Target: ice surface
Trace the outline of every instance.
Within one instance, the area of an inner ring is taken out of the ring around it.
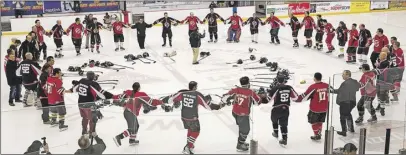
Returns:
[[[187,83],[192,80],[199,82],[199,88],[205,93],[214,93],[221,94],[238,83],[238,79],[242,76],[251,76],[258,73],[267,73],[267,70],[244,70],[242,66],[234,68],[224,63],[249,58],[248,47],[258,49],[253,53],[258,59],[262,56],[267,57],[271,62],[276,61],[283,67],[296,73],[290,83],[298,93],[302,93],[312,81],[312,75],[316,72],[321,72],[326,82],[333,79],[333,74],[339,74],[334,77],[335,87],[338,87],[341,82],[340,72],[345,69],[357,71],[358,65],[348,65],[342,60],[317,51],[302,48],[292,49],[291,28],[280,28],[281,45],[276,46],[268,43],[270,39],[268,26],[261,26],[258,44],[252,44],[248,26],[244,27],[242,31],[241,42],[237,44],[225,42],[226,30],[224,24],[219,24],[219,42],[215,44],[208,43],[208,32],[202,43],[201,51],[209,51],[212,55],[197,65],[191,66],[192,52],[188,43],[187,26],[181,26],[173,27],[173,48],[166,47],[162,48],[161,27],[154,27],[147,30],[146,47],[152,58],[157,60],[157,64],[142,64],[139,60],[132,71],[128,69],[117,72],[112,70],[94,69],[104,71],[99,79],[120,79],[119,85],[111,92],[118,93],[125,89],[129,89],[133,82],[137,81],[141,83],[143,91],[154,97],[159,97],[187,87]],[[66,95],[67,112],[66,123],[69,127],[68,131],[61,132],[57,129],[42,124],[41,111],[30,108],[23,108],[21,104],[11,107],[7,105],[9,88],[2,67],[1,86],[1,153],[23,153],[31,142],[45,136],[51,148],[51,153],[74,153],[78,147],[77,142],[81,132],[81,120],[76,103],[77,96],[70,94]],[[147,114],[139,115],[140,127],[138,137],[140,144],[134,147],[127,146],[128,142],[124,139],[122,147],[116,147],[111,138],[126,129],[126,123],[123,117],[122,108],[116,107],[108,107],[101,110],[106,117],[98,123],[97,130],[101,138],[106,142],[107,146],[105,153],[126,153],[130,154],[153,153],[180,153],[186,141],[186,132],[181,124],[179,110],[172,113],[165,113],[160,109]],[[323,153],[323,143],[312,142],[309,138],[312,134],[312,129],[307,122],[308,102],[292,104],[290,111],[288,148],[282,148],[271,135],[272,129],[270,118],[271,104],[254,107],[253,127],[249,139],[253,136],[259,143],[259,153],[271,153],[275,154],[290,153]],[[236,153],[235,149],[238,135],[238,130],[231,113],[231,108],[227,107],[220,111],[212,112],[200,108],[201,133],[196,142],[195,153]],[[128,50],[121,52],[114,52],[115,47],[112,32],[106,31],[101,31],[102,41],[101,54],[92,53],[82,49],[82,56],[76,57],[70,38],[64,37],[64,58],[56,60],[55,66],[66,70],[68,66],[79,66],[90,59],[103,61],[107,60],[118,64],[131,66],[131,63],[125,62],[123,56],[127,54],[142,54],[137,44],[135,30],[126,29],[124,46]],[[374,34],[377,28],[383,28],[388,37],[397,36],[401,43],[406,40],[405,21],[400,19],[406,16],[406,12],[385,12],[379,13],[325,16],[335,27],[339,21],[345,21],[348,28],[353,23],[364,23],[369,30]],[[404,115],[404,106],[402,104],[389,107],[386,116],[378,119],[397,120],[402,120]],[[1,57],[3,57],[12,37],[24,40],[24,36],[3,36],[1,47]],[[333,108],[333,125],[340,131],[338,108]],[[164,52],[171,52],[177,50],[176,63],[162,56]],[[52,39],[46,37],[49,55],[53,55],[56,48]],[[64,87],[71,88],[71,80],[80,78],[64,77]],[[336,135],[334,147],[341,146],[345,143]],[[299,32],[299,43],[304,43],[303,31]],[[357,110],[353,110],[354,117],[358,116]],[[298,84],[302,80],[306,80],[307,84]],[[361,74],[355,74],[354,78],[358,79]],[[206,24],[199,29],[207,29]],[[258,63],[246,66],[259,66]],[[337,44],[335,38],[333,43]]]

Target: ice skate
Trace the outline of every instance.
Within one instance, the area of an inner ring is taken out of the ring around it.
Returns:
[[[258,42],[256,41],[253,42],[256,44],[258,44]]]
[[[395,99],[390,99],[390,103],[394,104],[398,104],[399,102],[398,98],[396,97],[393,98]]]
[[[76,56],[80,56],[82,54],[80,52],[76,54]]]
[[[211,39],[207,42],[212,43],[214,41]]]
[[[52,126],[50,127],[54,127],[58,126],[58,122],[54,119],[52,119],[50,125]]]
[[[280,45],[280,42],[278,41],[276,41],[275,45]]]
[[[252,44],[253,43],[256,41],[252,40]]]
[[[85,49],[88,49],[90,47],[86,46]]]
[[[283,139],[282,138],[279,142],[279,144],[283,147],[285,147],[287,144],[287,140]]]
[[[369,124],[370,123],[376,123],[377,122],[377,118],[375,114],[374,116],[370,116],[372,117],[367,120]]]
[[[60,120],[59,123],[59,127],[60,131],[64,131],[68,129],[68,125],[66,125],[64,124],[64,120]]]
[[[319,134],[313,136],[311,136],[310,139],[316,141],[317,141],[321,140],[321,135]]]
[[[116,53],[118,50],[119,52],[119,48],[115,48]]]
[[[343,58],[344,56],[344,54],[340,54],[336,57]]]
[[[274,41],[272,41],[268,43],[272,44],[276,44],[275,43]]]
[[[278,138],[278,134],[274,132],[272,134],[273,137]]]
[[[166,43],[162,44],[162,47],[165,47],[166,45]]]
[[[184,148],[182,153],[185,154],[194,154],[193,148],[189,148],[187,144]]]
[[[242,152],[250,150],[249,149],[249,147],[244,143],[238,143],[236,148],[237,150],[237,152]]]
[[[58,54],[58,58],[61,58],[65,56],[62,54]]]
[[[357,63],[356,62],[355,60],[347,60],[346,63],[353,64]]]
[[[96,50],[98,54],[100,54],[100,50]]]
[[[385,108],[380,108],[380,112],[381,116],[385,116]]]
[[[113,139],[115,143],[117,146],[117,147],[121,146],[121,140],[120,135],[118,135],[113,138]]]
[[[361,116],[359,116],[355,121],[356,124],[359,125],[363,123],[363,117]]]
[[[344,131],[337,131],[337,134],[342,136],[345,137],[347,136],[347,133]]]
[[[46,122],[42,122],[44,123],[42,124],[49,125],[53,122],[49,121],[45,121]]]
[[[323,46],[321,45],[322,46],[318,46],[317,49],[319,51],[323,50]]]
[[[214,43],[217,43],[218,41],[219,40],[215,39]]]
[[[22,103],[22,100],[18,99],[15,99],[15,102],[18,103]]]
[[[126,48],[120,47],[120,50],[124,51],[125,49]]]
[[[324,52],[327,54],[330,54],[334,51],[331,50],[326,51],[328,52]]]
[[[129,145],[131,146],[139,144],[139,140],[133,139],[130,138],[129,141]]]
[[[15,106],[15,105],[12,100],[10,101],[9,102],[10,107],[11,106]]]

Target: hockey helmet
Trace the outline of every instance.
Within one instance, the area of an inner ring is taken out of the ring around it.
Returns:
[[[99,60],[98,62],[97,60],[94,64],[95,66],[99,66],[100,64]]]
[[[237,64],[243,64],[243,63],[242,59],[238,59],[237,62]]]
[[[163,55],[163,57],[169,57],[169,53],[167,52],[166,51]]]
[[[80,76],[83,76],[84,72],[83,70],[79,70],[78,73]]]
[[[261,57],[259,63],[261,64],[269,62],[267,61],[269,60],[265,57]]]
[[[254,49],[253,48],[249,48],[248,50],[251,54],[252,53]]]
[[[256,59],[255,55],[250,55],[250,60],[255,61],[253,60],[257,60]]]
[[[68,69],[68,71],[75,71],[75,68],[73,66],[69,66]]]
[[[143,58],[146,58],[150,56],[149,53],[145,52],[142,54]]]
[[[138,54],[136,57],[139,58],[143,58],[143,55]]]

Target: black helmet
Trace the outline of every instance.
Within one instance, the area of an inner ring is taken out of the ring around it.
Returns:
[[[279,84],[280,83],[282,84],[286,82],[286,77],[283,75],[278,75],[276,78]]]
[[[94,80],[96,76],[94,72],[92,71],[88,71],[86,74],[87,79],[94,81],[92,80]]]
[[[197,85],[198,83],[194,81],[189,82],[189,86],[188,84],[189,90],[193,90],[196,86],[197,88]]]
[[[240,85],[243,86],[249,85],[250,84],[249,80],[250,82],[249,77],[245,76],[243,77],[241,77],[240,80]]]
[[[370,68],[369,64],[364,64],[360,67],[363,67],[361,68],[367,71],[371,70],[370,69]]]

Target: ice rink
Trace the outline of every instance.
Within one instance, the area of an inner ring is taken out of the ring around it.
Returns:
[[[114,52],[113,33],[109,31],[101,31],[102,45],[100,54],[92,53],[82,48],[82,55],[76,57],[70,37],[64,36],[64,57],[56,60],[55,66],[67,72],[68,66],[79,66],[90,60],[109,61],[122,65],[132,66],[135,70],[127,69],[117,72],[113,70],[97,68],[85,68],[85,70],[99,70],[105,72],[99,76],[100,80],[118,79],[120,83],[110,92],[119,93],[126,89],[130,89],[132,84],[137,81],[141,83],[141,90],[156,98],[173,93],[187,87],[188,82],[193,80],[199,83],[198,89],[203,93],[222,94],[240,83],[238,79],[243,76],[254,78],[254,74],[270,72],[266,70],[244,70],[244,67],[262,66],[258,63],[233,67],[225,62],[234,62],[238,59],[248,59],[251,54],[258,58],[266,57],[272,62],[278,62],[280,66],[295,73],[289,83],[295,88],[298,93],[303,93],[308,86],[313,83],[312,77],[315,72],[322,72],[324,82],[333,81],[333,74],[336,89],[342,81],[340,74],[345,68],[358,73],[353,73],[353,78],[359,79],[358,65],[346,64],[344,59],[336,58],[336,54],[328,55],[316,50],[303,48],[304,38],[302,29],[299,33],[300,49],[292,49],[291,29],[287,27],[280,29],[281,45],[270,45],[269,25],[260,27],[258,44],[252,44],[248,25],[242,29],[241,43],[226,43],[226,26],[219,24],[219,42],[215,44],[208,43],[208,32],[202,42],[201,51],[211,52],[211,56],[205,59],[198,65],[192,65],[192,53],[189,43],[188,30],[186,25],[172,27],[173,35],[173,48],[161,47],[162,41],[161,35],[162,27],[155,27],[147,29],[146,50],[157,63],[153,64],[144,64],[139,61],[133,65],[122,57],[127,54],[143,54],[137,45],[136,30],[124,29],[126,51]],[[67,106],[66,123],[70,128],[62,132],[55,128],[42,124],[41,112],[33,107],[23,108],[22,104],[16,103],[16,107],[9,107],[8,102],[9,89],[3,67],[1,67],[1,154],[23,153],[33,140],[38,140],[42,137],[47,137],[51,152],[55,154],[70,154],[75,152],[78,147],[77,141],[81,134],[81,118],[77,107],[77,94],[66,94],[65,99]],[[105,117],[97,125],[97,132],[107,145],[105,153],[130,154],[181,153],[186,141],[186,132],[181,123],[179,109],[171,113],[166,113],[160,108],[147,114],[141,114],[138,118],[140,122],[138,137],[140,144],[136,146],[128,146],[128,140],[124,138],[122,147],[116,146],[112,138],[127,128],[121,107],[110,106],[101,110]],[[262,154],[322,154],[324,146],[324,137],[321,143],[314,142],[309,138],[313,134],[311,126],[307,121],[308,102],[292,103],[290,110],[288,144],[286,148],[281,147],[271,134],[273,130],[270,118],[271,104],[262,105],[254,107],[250,137],[258,140],[259,145],[258,152]],[[226,107],[218,111],[209,111],[200,106],[200,116],[201,132],[195,144],[195,153],[202,154],[217,154],[236,153],[238,129],[231,114],[231,107]],[[406,20],[402,20],[406,15],[406,10],[396,12],[387,12],[326,16],[324,17],[336,27],[340,21],[344,21],[349,29],[352,23],[365,24],[374,36],[377,28],[384,28],[384,34],[389,38],[395,35],[402,44],[406,45]],[[367,141],[367,153],[383,153],[384,146],[381,137],[385,135],[385,128],[395,127],[403,129],[406,95],[401,95],[401,104],[388,106],[386,116],[378,116],[378,120],[388,120],[383,125],[363,125],[370,131],[376,132],[375,139]],[[350,134],[346,139],[335,135],[334,147],[340,147],[347,142],[351,141],[357,145],[358,141],[357,136]],[[16,37],[23,42],[25,36],[2,36],[1,51],[1,57],[4,57],[11,38]],[[338,109],[335,100],[332,104],[332,126],[340,130]],[[46,37],[46,42],[48,46],[48,55],[53,55],[56,48],[51,38]],[[64,88],[71,88],[71,80],[79,80],[81,77],[64,77]],[[163,53],[177,51],[176,63],[167,58],[163,57]],[[393,143],[390,153],[394,153],[403,146],[399,143]],[[358,116],[357,109],[353,109],[354,121]],[[257,49],[252,53],[247,52],[249,47]],[[399,141],[403,141],[405,133],[401,133]],[[201,25],[200,29],[207,29],[207,25]],[[306,80],[307,84],[300,84],[300,80]],[[338,46],[335,38],[334,43],[338,53]],[[112,86],[102,85],[106,90]],[[289,19],[280,19],[286,23]],[[402,122],[395,126],[393,122]],[[359,125],[355,134],[359,134]],[[365,119],[370,118],[367,113]],[[325,123],[323,130],[327,127]]]

